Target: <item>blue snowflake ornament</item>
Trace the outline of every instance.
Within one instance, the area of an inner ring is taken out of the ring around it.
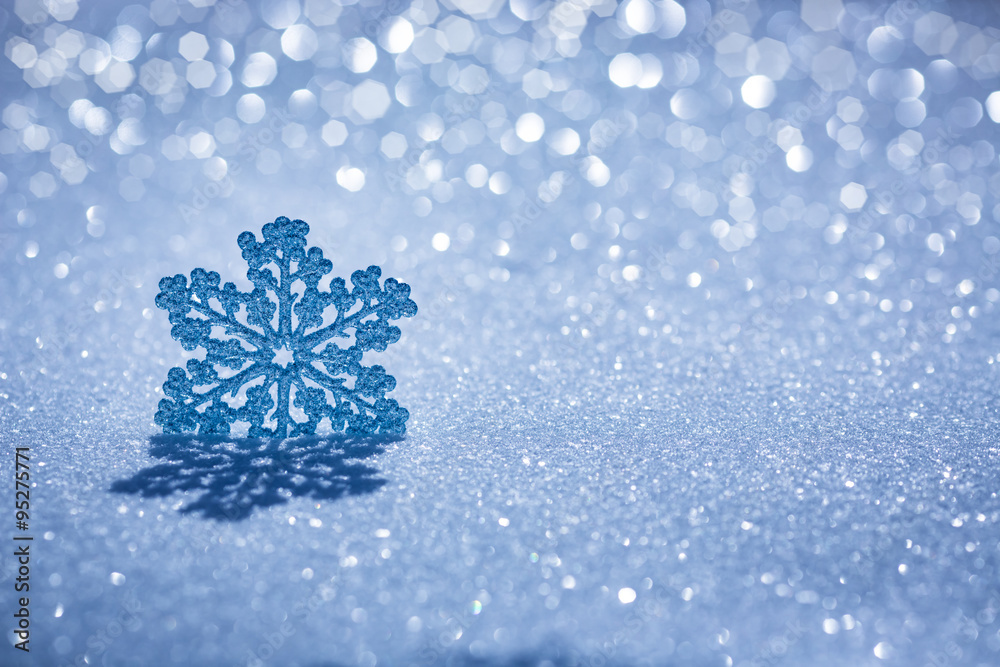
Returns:
[[[325,417],[334,431],[353,435],[404,434],[409,412],[384,395],[397,384],[381,365],[363,366],[361,357],[369,350],[382,351],[400,339],[401,330],[390,322],[417,314],[408,285],[389,278],[380,286],[381,269],[377,266],[352,273],[350,290],[342,278],[333,278],[326,289],[320,287],[321,281],[333,268],[319,247],[306,248],[307,222],[280,217],[262,227],[263,241],[247,230],[237,238],[248,266],[247,277],[255,288],[243,293],[230,281],[220,288],[220,274],[196,268],[189,280],[182,274],[161,279],[155,305],[169,312],[172,336],[187,350],[205,349],[204,359],[189,359],[185,368],[170,369],[154,421],[167,433],[229,434],[234,422],[248,423],[250,437],[290,437],[313,434]],[[336,313],[334,321],[324,327],[328,310]],[[332,339],[352,339],[350,346],[340,346]],[[293,418],[292,405],[301,419]],[[228,395],[238,407],[224,399]]]

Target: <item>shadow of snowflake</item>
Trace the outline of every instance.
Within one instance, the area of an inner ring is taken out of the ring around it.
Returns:
[[[149,454],[166,461],[138,471],[132,477],[114,482],[110,488],[111,492],[133,494],[146,498],[166,497],[178,493],[193,495],[193,499],[180,507],[179,512],[222,521],[236,521],[248,518],[254,510],[283,504],[296,497],[306,497],[316,501],[329,501],[376,491],[387,482],[378,476],[378,469],[361,462],[383,452],[384,445],[401,440],[401,436],[306,436],[292,439],[254,438],[232,438],[224,436],[182,435],[153,435]]]

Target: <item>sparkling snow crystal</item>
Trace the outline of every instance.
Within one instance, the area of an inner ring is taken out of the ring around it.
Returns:
[[[350,290],[342,278],[333,278],[326,290],[318,284],[333,268],[319,247],[306,248],[307,223],[280,217],[262,227],[263,241],[247,230],[238,239],[254,290],[242,293],[231,281],[220,288],[220,274],[199,268],[192,271],[190,282],[181,274],[161,279],[155,305],[168,311],[174,337],[187,350],[205,349],[205,359],[189,359],[187,367],[170,369],[154,421],[167,433],[190,432],[228,434],[235,421],[249,424],[249,437],[282,437],[312,434],[325,417],[333,429],[351,434],[404,433],[408,411],[384,395],[395,387],[395,380],[381,365],[364,366],[361,359],[367,350],[383,351],[400,338],[400,330],[389,322],[418,312],[408,285],[388,277],[380,287],[381,268],[374,266],[352,273]],[[333,339],[353,338],[353,345],[341,348]],[[336,312],[333,322],[324,326],[328,309]],[[294,413],[305,416],[305,421],[295,420]]]

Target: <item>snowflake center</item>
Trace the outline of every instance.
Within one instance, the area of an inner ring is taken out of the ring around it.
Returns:
[[[283,369],[287,369],[289,365],[295,361],[293,352],[288,347],[286,342],[281,348],[275,349],[272,362],[278,365]]]

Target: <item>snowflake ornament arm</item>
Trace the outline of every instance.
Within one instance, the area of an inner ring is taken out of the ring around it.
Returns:
[[[220,274],[199,268],[191,272],[190,282],[181,274],[161,279],[155,305],[169,312],[172,336],[187,350],[205,349],[205,359],[190,359],[185,368],[173,367],[169,372],[154,421],[167,433],[190,432],[228,434],[236,421],[249,424],[249,437],[283,437],[313,434],[325,417],[333,430],[351,434],[404,433],[409,412],[384,395],[395,387],[395,380],[381,365],[363,366],[362,361],[365,351],[385,351],[402,333],[391,322],[417,313],[408,285],[389,278],[380,286],[381,269],[376,266],[352,273],[350,290],[342,278],[334,278],[325,290],[319,284],[333,269],[319,247],[306,248],[307,223],[280,217],[262,228],[263,241],[247,230],[237,238],[253,289],[243,293],[231,281],[220,287]],[[332,308],[336,313],[333,323],[324,326],[326,311]],[[349,346],[338,346],[334,339],[354,339]]]

